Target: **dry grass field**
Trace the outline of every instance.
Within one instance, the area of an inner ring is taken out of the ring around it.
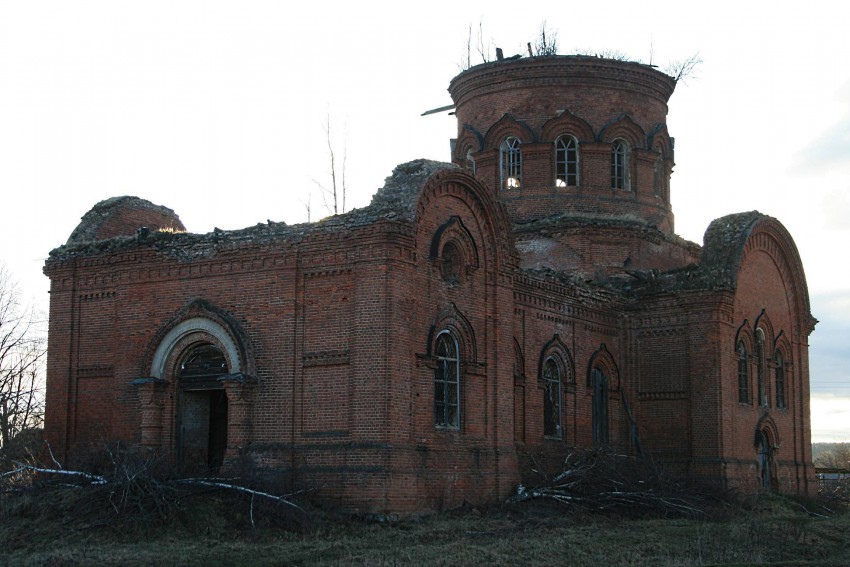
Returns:
[[[469,509],[390,522],[336,517],[326,511],[312,509],[305,515],[293,514],[290,507],[260,501],[231,491],[197,490],[173,496],[164,510],[116,510],[104,489],[53,486],[4,493],[0,506],[0,564],[20,566],[175,565],[440,565],[444,566],[553,565],[587,566],[610,565],[692,566],[699,565],[850,565],[850,514],[844,509],[827,513],[819,504],[770,495],[733,503],[717,504],[707,517],[700,519],[631,518],[597,513],[546,500],[534,500],[482,510]]]

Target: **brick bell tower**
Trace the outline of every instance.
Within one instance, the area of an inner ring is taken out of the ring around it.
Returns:
[[[675,237],[673,214],[670,204],[670,178],[674,162],[673,141],[666,128],[667,104],[676,84],[674,79],[647,65],[588,56],[544,56],[508,59],[482,64],[461,73],[452,80],[448,89],[455,104],[459,130],[451,159],[493,190],[510,214],[524,266],[609,274],[629,269],[671,269],[695,260],[695,252]]]

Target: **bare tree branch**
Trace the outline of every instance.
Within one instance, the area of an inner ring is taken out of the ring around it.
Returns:
[[[6,267],[0,264],[0,448],[6,448],[11,441],[25,429],[40,426],[43,415],[44,390],[43,385],[43,367],[46,354],[46,344],[42,319],[31,306],[24,307],[20,302],[18,289]]]
[[[664,72],[671,77],[678,83],[681,80],[685,85],[688,78],[697,78],[695,72],[698,67],[703,62],[698,52],[683,60],[672,61],[665,67]]]
[[[324,207],[334,215],[345,212],[347,187],[346,182],[347,142],[343,142],[343,154],[341,171],[338,170],[331,127],[330,115],[328,112],[324,126],[328,150],[330,186],[325,185],[315,179],[311,179],[320,190]],[[308,217],[310,212],[308,205]]]
[[[264,492],[251,489],[240,485],[224,482],[218,479],[192,478],[184,478],[182,479],[177,479],[177,483],[189,484],[227,489],[245,493],[252,496],[252,503],[254,496],[258,496],[278,502],[292,507],[303,512],[302,508],[283,497]]]
[[[557,31],[549,31],[547,36],[546,20],[544,20],[541,24],[536,41],[535,42],[533,51],[535,56],[540,56],[557,55],[558,50],[557,39]]]
[[[477,50],[482,59],[482,62],[486,63],[491,61],[492,59],[490,50],[491,48],[492,41],[485,46],[483,27],[483,18],[479,19],[478,41]]]
[[[80,477],[90,481],[91,484],[98,485],[107,484],[107,478],[82,471],[77,471],[61,469],[51,469],[34,466],[23,463],[15,462],[18,468],[3,474],[0,477],[8,476],[26,471],[30,471],[45,474],[50,474],[72,476]]]

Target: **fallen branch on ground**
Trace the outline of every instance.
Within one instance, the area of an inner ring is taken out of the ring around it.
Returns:
[[[89,480],[91,485],[102,485],[108,482],[104,477],[81,471],[75,471],[60,469],[50,469],[14,462],[18,468],[0,475],[0,478],[17,474],[27,471],[44,474],[49,474],[75,476],[81,477]]]
[[[590,510],[612,512],[634,516],[674,516],[699,517],[704,515],[705,498],[692,488],[677,483],[665,477],[649,462],[629,456],[610,453],[601,448],[569,454],[563,465],[563,470],[549,477],[536,462],[535,468],[543,479],[543,483],[533,489],[520,485],[511,500],[517,502],[533,499],[544,498]]]

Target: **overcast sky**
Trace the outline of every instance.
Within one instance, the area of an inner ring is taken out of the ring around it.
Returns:
[[[83,214],[103,198],[131,194],[174,209],[191,232],[241,228],[268,220],[303,223],[309,199],[314,220],[327,214],[315,181],[327,184],[327,153],[324,124],[329,115],[335,147],[346,148],[350,206],[364,206],[396,164],[422,157],[449,161],[449,139],[457,133],[454,118],[446,113],[421,118],[421,112],[451,103],[446,89],[464,57],[470,24],[475,40],[480,28],[492,57],[497,45],[508,55],[523,53],[544,20],[557,35],[560,53],[612,50],[660,67],[698,53],[703,61],[693,78],[678,86],[669,103],[668,130],[676,139],[676,165],[671,186],[677,233],[700,244],[709,221],[724,214],[755,209],[779,219],[794,235],[807,272],[813,313],[820,321],[810,340],[813,440],[850,440],[850,155],[850,51],[845,22],[833,10],[835,2],[810,1],[785,8],[774,2],[699,3],[699,12],[685,2],[432,2],[411,4],[327,3],[152,1],[0,1],[0,251],[0,256],[35,303],[46,307],[48,281],[40,272],[49,250],[65,242]],[[473,63],[482,61],[473,45]]]

